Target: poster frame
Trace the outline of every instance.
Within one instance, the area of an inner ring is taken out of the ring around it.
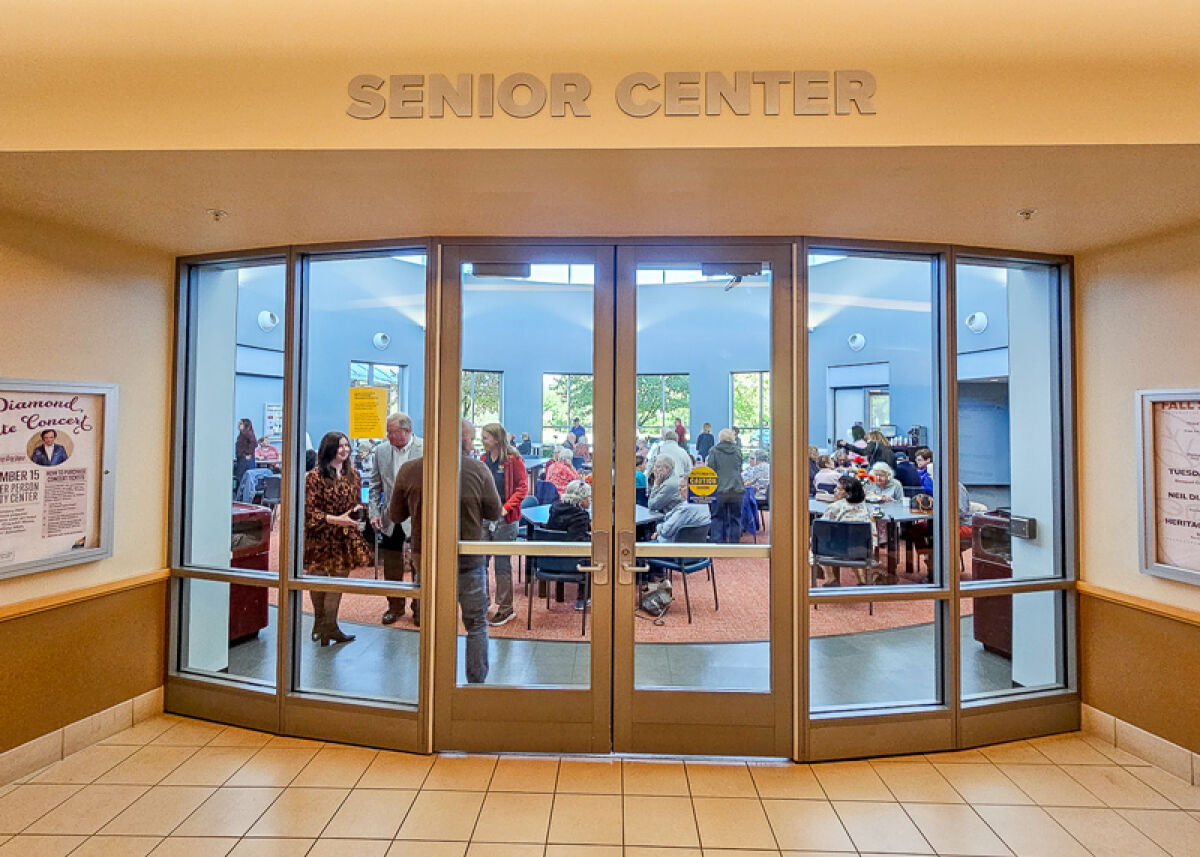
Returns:
[[[95,395],[103,398],[104,412],[100,427],[101,434],[99,472],[100,502],[99,543],[98,547],[64,551],[57,555],[0,568],[0,580],[111,558],[114,553],[114,516],[117,451],[118,385],[110,383],[80,382],[11,378],[0,378],[0,392],[6,391],[30,393]]]
[[[1158,512],[1156,496],[1157,472],[1156,464],[1157,458],[1153,420],[1153,409],[1155,404],[1166,402],[1191,402],[1200,406],[1200,388],[1136,390],[1135,394],[1136,414],[1136,448],[1141,470],[1137,483],[1139,561],[1140,573],[1200,586],[1200,568],[1187,568],[1158,562],[1156,554],[1156,539]]]

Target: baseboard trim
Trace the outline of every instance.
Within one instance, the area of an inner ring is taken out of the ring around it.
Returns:
[[[1163,769],[1187,783],[1200,787],[1200,755],[1186,748],[1086,704],[1081,704],[1081,728],[1083,732],[1093,735],[1136,757]]]
[[[118,733],[163,712],[163,687],[156,688],[36,738],[0,754],[0,785],[8,784]]]

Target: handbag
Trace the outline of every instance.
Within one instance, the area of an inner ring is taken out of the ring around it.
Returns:
[[[927,493],[919,493],[912,496],[909,503],[910,511],[923,514],[933,514],[933,499],[931,495]]]
[[[642,610],[656,618],[661,618],[668,610],[673,600],[673,588],[670,580],[666,578],[659,581],[652,581],[642,585],[639,594],[639,605]]]

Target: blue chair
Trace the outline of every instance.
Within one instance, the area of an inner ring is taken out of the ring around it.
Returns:
[[[535,497],[537,501],[537,505],[548,505],[556,502],[559,498],[559,492],[556,486],[547,480],[542,479],[537,481],[535,488]]]
[[[587,607],[590,590],[590,575],[577,569],[580,564],[587,564],[588,560],[582,557],[550,556],[531,556],[529,566],[534,571],[528,582],[528,597],[527,630],[532,629],[532,603],[534,599],[534,588],[538,580],[550,582],[575,583],[580,586],[580,597],[584,599],[585,608],[582,612],[582,626],[581,635],[586,636]],[[535,527],[533,533],[534,541],[568,541],[566,532]],[[547,612],[551,609],[551,587],[547,586]]]
[[[688,623],[692,623],[692,613],[688,583],[688,576],[693,573],[707,570],[712,583],[714,598],[714,610],[719,610],[719,602],[715,577],[715,567],[711,558],[681,557],[677,558],[648,558],[647,563],[652,571],[666,572],[670,575],[677,571],[682,575],[687,613]],[[680,528],[675,541],[679,543],[706,543],[709,539],[709,525],[699,525]]]
[[[572,465],[576,471],[580,470],[586,464],[586,460],[584,457],[576,456],[572,458]]]

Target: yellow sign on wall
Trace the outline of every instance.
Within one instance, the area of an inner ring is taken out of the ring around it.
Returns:
[[[388,399],[388,389],[379,387],[352,387],[349,391],[349,437],[354,438],[377,438],[384,437],[386,433],[386,415]]]

